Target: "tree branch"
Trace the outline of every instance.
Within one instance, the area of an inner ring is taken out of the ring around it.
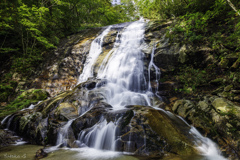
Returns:
[[[230,0],[227,0],[227,1],[232,9],[240,16],[240,14],[236,8]]]

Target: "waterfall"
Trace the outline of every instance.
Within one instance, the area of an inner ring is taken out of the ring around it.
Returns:
[[[130,105],[137,105],[152,106],[151,99],[150,99],[154,94],[160,99],[162,98],[154,93],[150,83],[151,76],[151,70],[155,71],[156,92],[158,89],[158,81],[160,77],[160,69],[153,63],[154,51],[155,48],[153,48],[150,61],[147,68],[147,74],[143,74],[146,69],[144,69],[144,54],[141,50],[141,45],[144,41],[145,24],[143,20],[139,20],[128,25],[121,34],[121,39],[118,38],[119,32],[113,49],[109,52],[103,61],[97,73],[97,79],[106,79],[107,83],[101,92],[106,97],[106,102],[112,106],[114,110],[124,109],[125,106]],[[114,145],[117,140],[116,126],[117,122],[108,122],[104,119],[90,128],[80,131],[78,139],[79,141],[89,147],[96,148],[94,149],[110,150],[114,151],[115,149]],[[96,46],[91,48],[88,59],[90,59],[88,63],[86,64],[82,73],[79,78],[79,83],[84,81],[92,76],[93,65],[97,58],[101,53],[102,50],[101,45],[103,38],[109,31],[111,27],[108,27],[97,39],[101,40],[97,43],[95,39],[92,45]],[[202,155],[211,156],[211,154],[216,154],[223,159],[220,155],[219,151],[215,144],[210,140],[202,136],[192,127],[191,134],[196,138],[196,147]],[[130,135],[128,144],[129,152],[131,145],[131,137]],[[168,115],[176,119],[176,116],[163,110]],[[178,121],[182,121],[179,117]],[[208,151],[210,150],[214,150],[214,152]],[[146,143],[145,139],[143,143]],[[199,140],[201,143],[197,143]]]
[[[101,87],[91,88],[91,90],[87,90],[85,94],[80,94],[85,99],[90,99],[89,92],[96,92],[102,95],[104,103],[111,105],[108,111],[120,113],[116,117],[115,113],[113,118],[107,118],[102,114],[99,119],[88,127],[84,127],[77,133],[72,131],[77,128],[70,128],[78,118],[83,118],[94,106],[78,108],[78,117],[70,120],[59,129],[56,146],[48,150],[49,152],[54,150],[61,145],[62,146],[68,146],[70,139],[77,145],[85,148],[90,147],[97,153],[99,152],[95,150],[106,150],[111,154],[109,151],[116,151],[116,145],[121,138],[118,127],[122,120],[121,113],[122,110],[127,110],[125,106],[134,105],[138,105],[145,106],[151,109],[160,110],[170,119],[179,123],[175,124],[188,126],[189,130],[185,130],[194,137],[195,148],[204,156],[209,157],[206,159],[218,159],[222,160],[226,159],[222,157],[218,148],[211,140],[202,136],[195,128],[191,126],[183,119],[163,109],[153,107],[153,97],[162,98],[157,94],[158,88],[158,83],[160,76],[160,69],[153,63],[155,47],[154,46],[150,55],[149,63],[145,63],[147,59],[141,49],[141,46],[144,42],[145,22],[141,18],[141,20],[124,25],[126,27],[117,33],[113,49],[108,52],[99,67],[96,74],[94,74],[95,68],[95,63],[104,50],[102,46],[105,35],[108,35],[111,30],[112,26],[107,27],[98,37],[93,40],[89,53],[82,72],[79,77],[78,84],[86,81],[95,75],[97,79],[104,79],[105,84]],[[128,128],[124,131],[126,141],[124,141],[126,147],[124,151],[129,152],[134,152],[133,146],[135,145],[134,140],[135,136],[139,136],[130,131],[135,126],[129,123]],[[134,119],[140,123],[139,127],[143,129],[143,135],[141,138],[143,146],[147,146],[148,141],[146,132],[151,132],[144,130],[143,123],[147,121],[140,119]],[[2,124],[6,124],[7,128],[9,128],[14,117],[14,115],[10,115],[3,119]],[[35,105],[31,105],[26,109],[34,109]],[[91,119],[87,119],[82,126],[86,125]],[[77,140],[69,138],[73,135]],[[132,115],[138,117],[132,110]],[[87,155],[86,159],[90,157],[93,159],[91,155]],[[156,77],[151,82],[152,77]],[[146,148],[144,151],[147,152]],[[147,106],[152,106],[151,108]]]

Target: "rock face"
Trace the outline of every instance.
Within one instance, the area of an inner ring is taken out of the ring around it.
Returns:
[[[32,89],[27,90],[21,93],[16,99],[9,104],[4,109],[2,113],[0,113],[0,118],[2,119],[9,114],[11,114],[19,110],[29,107],[31,104],[35,104],[40,101],[43,100],[47,99],[49,97],[49,93],[42,89],[36,89],[32,88]]]
[[[71,89],[76,85],[78,76],[81,72],[88,53],[90,49],[91,43],[102,28],[97,28],[90,30],[86,30],[74,35],[69,36],[66,40],[63,40],[59,46],[54,52],[55,59],[51,58],[51,62],[45,64],[49,64],[41,73],[41,74],[34,79],[31,84],[31,87],[36,88],[40,88],[45,89],[49,92],[51,96],[56,95],[57,93]]]

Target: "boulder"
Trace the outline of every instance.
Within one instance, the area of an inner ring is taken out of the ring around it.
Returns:
[[[60,103],[60,104],[56,110],[55,111],[55,116],[59,118],[56,119],[63,120],[68,120],[73,119],[78,117],[78,110],[76,106],[72,105],[73,104],[66,102],[62,102],[64,103]]]
[[[229,159],[239,159],[240,155],[239,149],[240,145],[240,132],[238,132],[240,125],[239,121],[240,119],[240,107],[228,100],[217,96],[209,96],[200,101],[197,103],[192,101],[186,100],[177,100],[172,108],[173,112],[185,118],[189,122],[199,129],[204,134],[208,136],[218,142],[223,153],[227,155],[230,155]]]

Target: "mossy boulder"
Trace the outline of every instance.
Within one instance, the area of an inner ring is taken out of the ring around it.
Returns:
[[[23,92],[9,104],[5,107],[4,108],[2,112],[0,114],[0,118],[2,118],[7,115],[11,114],[17,111],[28,107],[32,104],[35,104],[40,101],[47,99],[49,97],[49,93],[47,91],[40,89],[30,89],[28,90]]]
[[[212,103],[212,105],[216,111],[222,114],[231,114],[235,116],[239,119],[240,119],[240,106],[237,106],[230,101],[227,100],[223,98],[216,98]]]
[[[3,147],[7,146],[11,144],[15,144],[15,143],[19,138],[20,137],[16,137],[13,132],[6,130],[0,129],[0,148]]]
[[[60,104],[56,110],[55,111],[55,116],[59,118],[56,119],[65,120],[69,120],[75,118],[77,118],[78,114],[78,110],[77,110],[76,106],[72,105],[73,104],[66,102],[62,102],[64,103],[60,103]]]
[[[230,155],[229,159],[239,159],[240,157],[239,146],[240,148],[240,131],[239,133],[240,125],[239,121],[240,119],[240,107],[228,100],[217,96],[206,96],[202,101],[195,102],[188,100],[180,100],[176,101],[172,109],[174,113],[175,113],[185,118],[189,122],[191,123],[206,135],[218,142],[222,151],[226,155]]]

